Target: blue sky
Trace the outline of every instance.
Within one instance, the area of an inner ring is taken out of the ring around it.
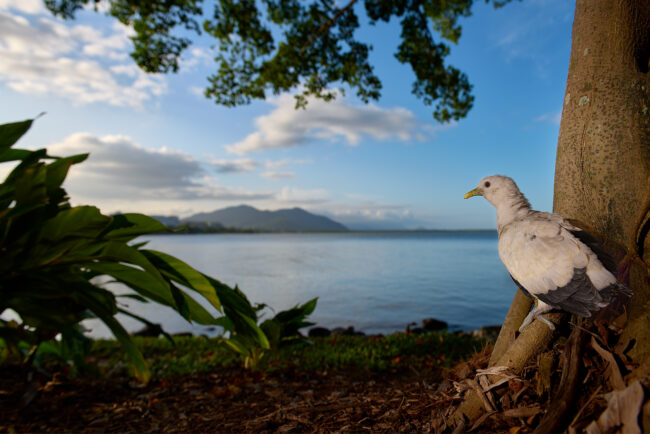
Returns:
[[[106,213],[118,211],[182,216],[244,203],[263,209],[298,207],[328,215],[350,227],[455,229],[495,227],[494,209],[483,199],[463,200],[463,195],[486,175],[503,174],[513,177],[536,209],[551,211],[556,145],[569,60],[574,0],[524,0],[496,10],[477,0],[470,18],[462,19],[463,35],[447,60],[468,74],[476,103],[466,119],[440,126],[432,117],[432,110],[411,94],[413,72],[393,58],[399,39],[398,23],[363,25],[358,37],[373,44],[371,59],[383,84],[382,99],[367,106],[349,96],[328,104],[314,100],[306,110],[295,111],[290,93],[236,108],[219,107],[200,93],[214,67],[209,38],[198,38],[185,56],[180,73],[160,76],[143,74],[129,58],[129,30],[98,13],[82,11],[74,21],[65,22],[51,16],[39,0],[0,0],[0,122],[18,121],[46,111],[20,143],[23,147],[47,147],[54,156],[90,151],[90,160],[74,168],[65,184],[74,204],[96,204]]]

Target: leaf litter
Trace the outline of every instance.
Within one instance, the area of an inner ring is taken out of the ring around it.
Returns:
[[[20,398],[26,389],[26,372],[16,367],[0,366],[0,431],[13,432],[396,432],[488,432],[527,433],[535,431],[545,417],[550,416],[562,375],[562,356],[567,340],[561,336],[549,351],[530,361],[521,372],[515,373],[503,367],[488,367],[491,349],[486,347],[466,361],[446,370],[436,366],[415,368],[396,363],[389,371],[377,372],[357,369],[321,370],[288,366],[263,372],[230,366],[206,372],[155,378],[146,387],[123,375],[114,374],[109,378],[88,377],[68,378],[60,373],[52,376],[37,372],[32,382],[39,391],[28,406],[20,407]],[[569,433],[647,433],[650,427],[641,425],[649,416],[644,414],[650,408],[649,377],[633,380],[624,354],[616,352],[616,336],[602,336],[604,327],[593,326],[588,332],[593,338],[580,354],[581,376],[566,428]],[[478,392],[485,408],[484,414],[471,424],[454,426],[451,421],[455,411],[470,389]]]

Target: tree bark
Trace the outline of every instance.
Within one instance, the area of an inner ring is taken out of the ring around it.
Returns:
[[[618,277],[632,288],[634,294],[629,305],[629,320],[621,340],[622,348],[628,348],[628,356],[641,365],[638,375],[643,376],[650,372],[648,361],[650,357],[650,296],[648,266],[650,262],[649,212],[650,196],[650,82],[648,72],[650,53],[650,3],[646,0],[577,0],[573,26],[572,47],[556,159],[554,210],[592,230],[604,240],[605,248],[622,266]]]
[[[514,297],[499,334],[490,358],[488,367],[492,367],[496,365],[501,357],[512,345],[516,338],[516,334],[523,321],[529,312],[533,303],[532,299],[526,296],[521,290],[517,290]]]
[[[650,374],[650,245],[650,79],[648,73],[650,57],[650,4],[648,0],[577,0],[572,35],[572,47],[557,150],[554,201],[554,210],[603,239],[605,248],[620,265],[618,278],[633,290],[634,294],[629,304],[628,321],[618,344],[638,367],[630,374],[628,379],[641,378]],[[509,336],[511,327],[503,327],[495,349],[497,353],[490,361],[490,366],[509,366],[515,370],[549,344],[551,337],[548,328],[534,322],[513,343]],[[484,411],[476,394],[470,392],[453,416],[457,424],[467,419],[473,421]],[[516,297],[504,323],[512,323],[522,310],[522,301]]]

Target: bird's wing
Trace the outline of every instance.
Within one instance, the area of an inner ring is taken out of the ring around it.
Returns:
[[[589,316],[590,312],[602,303],[600,296],[590,281],[586,271],[591,259],[589,249],[560,224],[551,214],[537,213],[525,219],[515,221],[503,228],[499,241],[499,254],[504,264],[514,279],[528,292],[551,306],[584,316]]]

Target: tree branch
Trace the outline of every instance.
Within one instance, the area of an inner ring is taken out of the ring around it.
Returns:
[[[315,34],[311,36],[309,40],[303,45],[300,51],[300,56],[304,53],[309,45],[310,45],[327,30],[348,10],[358,1],[356,0],[351,0],[346,6],[339,10],[338,10],[336,14],[325,23],[320,26]]]

